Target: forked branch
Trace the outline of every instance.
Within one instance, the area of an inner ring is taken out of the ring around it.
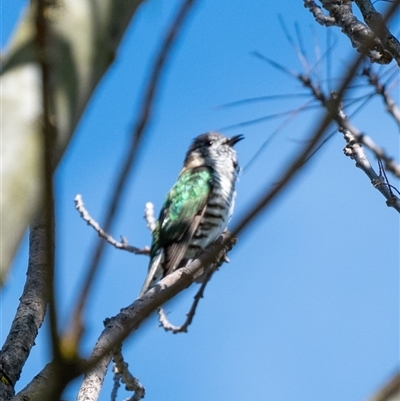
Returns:
[[[325,15],[321,7],[311,0],[304,0],[304,6],[311,12],[318,23],[327,27],[336,25],[341,28],[342,32],[349,38],[353,46],[360,53],[369,57],[372,62],[383,64],[388,64],[394,59],[400,67],[400,44],[398,40],[389,30],[386,25],[386,22],[380,13],[375,10],[370,0],[354,0],[363,15],[364,23],[358,20],[353,12],[351,0],[320,0],[322,7],[328,12],[329,16]],[[392,7],[387,15],[389,18],[399,6],[399,1],[395,0]]]
[[[99,223],[94,219],[91,216],[85,207],[83,201],[82,197],[79,193],[74,199],[75,207],[81,216],[84,221],[90,226],[98,233],[99,237],[103,238],[109,243],[115,247],[115,248],[125,250],[132,253],[142,255],[149,255],[150,249],[149,247],[139,248],[129,245],[127,241],[126,237],[122,237],[120,242],[115,240],[112,236],[102,229]]]

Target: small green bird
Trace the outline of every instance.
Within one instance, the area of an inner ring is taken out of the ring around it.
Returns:
[[[179,268],[184,266],[207,246],[218,238],[225,229],[232,215],[235,195],[235,185],[239,171],[236,152],[232,147],[243,138],[242,134],[228,138],[216,132],[211,132],[201,135],[194,139],[186,155],[183,166],[177,181],[168,193],[157,222],[153,235],[148,273],[139,297],[151,288],[161,279]]]

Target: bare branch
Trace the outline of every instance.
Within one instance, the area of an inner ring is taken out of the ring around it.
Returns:
[[[282,15],[279,15],[279,19],[281,26],[282,29],[285,35],[287,40],[292,47],[294,52],[295,52],[298,59],[304,70],[306,71],[310,70],[310,66],[309,61],[306,56],[305,51],[299,46],[297,44],[290,33],[282,17]],[[299,32],[297,31],[298,35],[299,35]],[[300,40],[299,36],[298,38]]]
[[[387,90],[385,85],[381,83],[379,78],[377,74],[373,73],[372,69],[369,66],[368,68],[364,68],[362,73],[367,77],[369,83],[374,87],[377,94],[381,96],[386,106],[386,108],[390,115],[395,119],[398,124],[400,124],[400,108],[396,103]]]
[[[336,25],[336,21],[333,17],[327,16],[323,13],[322,9],[312,0],[304,0],[304,7],[309,9],[310,11],[313,15],[316,21],[317,22],[321,25],[329,27],[330,26]]]
[[[400,67],[400,44],[396,37],[390,33],[383,19],[381,14],[377,12],[370,0],[355,0],[355,2],[359,8],[362,14],[365,21],[369,27],[379,39],[385,51],[389,53],[396,61]]]
[[[362,60],[362,56],[358,56],[346,70],[346,72],[343,76],[338,91],[338,95],[337,99],[332,99],[330,107],[328,108],[329,112],[325,114],[321,120],[316,126],[317,127],[307,140],[305,146],[300,151],[298,157],[290,163],[276,184],[272,189],[268,187],[246,214],[242,217],[232,230],[232,234],[236,236],[250,227],[256,218],[281,192],[297,174],[310,156],[319,145],[322,138],[326,130],[332,122],[333,116],[331,111],[337,108],[339,104],[338,100],[342,98],[353,79]]]
[[[145,397],[145,390],[142,384],[129,372],[128,365],[124,360],[121,347],[120,347],[115,350],[113,357],[114,367],[113,366],[115,389],[120,380],[125,386],[126,390],[134,392],[134,394],[126,401],[139,401]],[[112,401],[116,401],[116,390],[115,395]]]
[[[122,343],[127,336],[138,328],[141,323],[154,311],[167,301],[189,286],[204,273],[204,266],[210,266],[206,269],[214,269],[219,266],[224,262],[226,253],[233,247],[237,239],[227,232],[224,232],[219,239],[210,245],[194,260],[187,266],[179,269],[165,277],[155,286],[148,291],[140,298],[127,307],[122,309],[118,315],[108,321],[107,325],[94,348],[91,358],[86,362],[82,362],[75,370],[76,374],[91,369],[86,375],[80,391],[77,400],[93,401],[97,399],[88,391],[88,389],[97,388],[104,378],[105,373],[112,356],[112,352],[115,347]]]
[[[375,144],[373,140],[368,136],[359,132],[356,128],[351,125],[347,119],[342,116],[340,108],[334,113],[333,118],[338,124],[342,128],[346,130],[351,131],[352,135],[358,142],[363,144],[371,150],[375,154],[377,158],[382,159],[385,163],[385,168],[389,171],[393,173],[396,177],[400,177],[400,165],[396,163],[392,157],[388,156],[384,150]],[[313,83],[309,76],[299,74],[298,77],[302,84],[310,89],[314,97],[320,101],[322,106],[324,106],[329,111],[331,103],[323,92],[321,88]]]
[[[27,277],[24,288],[16,314],[13,320],[11,328],[0,354],[0,371],[7,378],[8,384],[4,380],[0,380],[0,398],[5,400],[11,397],[6,395],[6,390],[12,390],[12,396],[14,393],[13,386],[19,379],[23,367],[35,342],[39,329],[43,322],[48,301],[46,279],[47,264],[45,240],[45,235],[46,225],[44,220],[43,212],[35,220],[30,228],[29,247],[29,259],[27,273]]]
[[[400,178],[400,166],[392,157],[388,156],[384,150],[375,144],[371,137],[367,135],[361,133],[356,130],[353,130],[353,135],[358,139],[359,143],[363,144],[373,152],[377,158],[381,159],[385,164],[385,169],[393,173],[396,177]],[[351,127],[347,128],[351,130]]]
[[[57,368],[54,363],[49,363],[43,368],[39,374],[35,376],[29,384],[12,398],[12,401],[27,401],[25,400],[34,401],[47,401],[46,395],[52,393],[56,385],[57,375]]]
[[[387,200],[387,205],[392,207],[400,213],[400,200],[398,197],[394,196],[392,192],[385,181],[384,177],[377,174],[374,170],[365,154],[360,142],[360,135],[357,137],[355,128],[351,126],[341,108],[336,119],[339,125],[339,131],[343,133],[345,139],[347,144],[344,150],[345,155],[350,157],[356,161],[356,166],[360,168],[370,178],[371,182],[376,189],[380,191]]]
[[[328,10],[330,14],[335,20],[337,24],[341,29],[349,38],[353,46],[362,54],[366,55],[374,62],[382,64],[388,64],[392,58],[389,54],[385,52],[379,40],[369,28],[355,17],[352,10],[351,0],[343,0],[338,2],[334,2],[330,0],[321,0],[322,5]]]
[[[106,375],[108,366],[111,360],[112,354],[111,347],[105,351],[104,349],[96,349],[97,352],[93,352],[92,357],[98,356],[96,364],[90,369],[86,371],[83,382],[81,386],[78,394],[75,401],[97,401],[99,397],[100,392],[102,388],[105,376]],[[36,396],[37,398],[33,401],[39,401],[42,399],[40,397],[41,393],[36,391]],[[45,386],[43,386],[42,395],[45,390]]]
[[[378,392],[368,399],[368,401],[394,401],[398,399],[399,399],[400,393],[400,374],[399,372],[394,375],[394,377],[389,380]]]
[[[176,326],[170,323],[162,307],[158,308],[158,313],[159,317],[160,327],[163,327],[165,331],[170,331],[174,334],[181,333],[187,333],[189,326],[192,322],[200,299],[204,297],[204,291],[206,286],[211,278],[211,277],[215,270],[209,270],[204,276],[204,278],[200,287],[194,298],[194,301],[188,313],[187,312],[187,317],[184,323],[180,326]]]
[[[361,55],[350,65],[346,68],[346,72],[341,79],[341,83],[338,90],[336,91],[337,95],[326,103],[327,113],[319,123],[316,129],[312,134],[307,141],[307,145],[301,150],[297,158],[290,164],[276,184],[272,189],[266,189],[264,193],[260,198],[240,220],[234,228],[232,232],[235,236],[248,228],[258,215],[262,211],[275,199],[294,177],[319,145],[322,138],[326,130],[334,119],[340,104],[339,100],[343,97],[352,82],[357,71],[363,59]],[[255,55],[265,60],[279,69],[296,78],[301,78],[302,76],[261,55],[257,52]],[[383,20],[389,20],[397,8],[397,4],[395,2],[388,10]]]
[[[276,118],[288,116],[284,121],[283,125],[289,121],[302,112],[308,111],[314,108],[319,107],[318,105],[312,105],[311,103],[315,101],[312,98],[311,101],[308,101],[303,105],[298,108],[293,110],[293,109],[281,112],[271,114],[261,117],[237,123],[219,128],[218,131],[225,131],[233,129],[240,127],[245,127],[245,126],[257,124],[272,119],[276,119]]]
[[[150,249],[149,247],[139,248],[132,246],[127,243],[127,239],[123,236],[121,242],[116,241],[111,235],[107,233],[100,227],[99,223],[92,218],[86,209],[83,202],[82,197],[79,193],[74,199],[75,207],[80,214],[83,220],[97,232],[100,237],[105,239],[109,243],[115,247],[115,248],[125,250],[132,253],[142,255],[149,255]]]
[[[361,53],[369,57],[371,61],[381,64],[389,64],[393,58],[393,46],[394,41],[391,34],[387,29],[384,21],[379,13],[369,13],[370,23],[374,25],[374,29],[371,30],[368,26],[358,20],[353,13],[352,8],[352,0],[331,1],[333,0],[320,0],[323,7],[328,11],[330,16],[335,22],[331,24],[332,20],[327,21],[325,16],[320,8],[312,1],[304,0],[304,4],[313,14],[318,23],[327,26],[337,25],[341,28],[342,32],[348,36],[353,46]],[[394,5],[389,14],[389,17],[398,6]],[[398,63],[400,59],[400,52],[395,57]],[[380,33],[377,35],[375,30]],[[390,42],[390,47],[387,43]]]
[[[196,280],[204,274],[205,266],[213,271],[225,261],[227,252],[235,245],[237,239],[228,232],[224,232],[217,241],[211,244],[194,260],[187,266],[177,270],[164,278],[153,288],[126,308],[123,308],[119,314],[105,322],[106,326],[99,338],[94,348],[90,359],[86,361],[80,360],[71,361],[67,371],[60,372],[65,374],[64,386],[72,379],[86,372],[84,380],[76,400],[92,401],[97,400],[98,392],[101,387],[115,347],[122,343],[148,316],[164,303],[189,286]],[[54,394],[61,394],[62,387],[54,388],[56,385],[55,380],[60,374],[58,367],[53,363],[49,364],[15,397],[15,401],[25,401],[28,396],[30,401],[54,400]]]

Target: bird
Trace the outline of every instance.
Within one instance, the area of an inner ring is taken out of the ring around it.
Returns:
[[[166,196],[153,232],[148,273],[140,293],[139,298],[165,276],[186,265],[198,255],[201,251],[218,238],[226,228],[233,212],[236,194],[235,186],[240,169],[234,145],[243,139],[244,135],[237,135],[229,138],[217,132],[210,132],[197,136],[191,144],[186,154],[183,165],[177,180]]]

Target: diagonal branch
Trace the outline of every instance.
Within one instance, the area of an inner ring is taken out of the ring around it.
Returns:
[[[320,7],[316,5],[314,1],[304,0],[304,5],[313,15],[317,22],[322,25],[329,26],[335,25],[341,28],[342,32],[349,38],[353,46],[360,53],[369,57],[372,62],[383,64],[388,64],[394,58],[400,66],[400,47],[397,40],[389,31],[386,26],[385,19],[376,11],[368,0],[364,0],[356,1],[363,15],[366,25],[357,19],[352,10],[352,0],[342,0],[338,1],[326,0],[320,0],[321,4],[329,13],[329,17],[325,16]],[[399,6],[398,0],[395,0],[385,17],[390,17]]]
[[[97,393],[95,389],[101,386],[114,351],[130,334],[136,330],[144,320],[160,306],[191,285],[203,272],[204,266],[208,266],[212,269],[214,264],[218,265],[224,261],[226,253],[233,247],[236,241],[229,232],[224,232],[219,239],[210,245],[194,260],[187,266],[177,270],[164,278],[144,295],[125,308],[121,309],[120,313],[107,321],[107,325],[99,337],[91,356],[88,360],[84,360],[71,362],[68,372],[68,381],[86,372],[85,378],[76,401],[92,401],[97,400]],[[30,401],[54,401],[55,397],[54,380],[57,376],[57,365],[52,363],[46,366],[33,380],[30,384],[14,397],[13,401],[25,401],[28,397]]]
[[[396,122],[400,125],[400,109],[394,100],[390,95],[385,84],[381,83],[378,75],[374,73],[370,67],[364,68],[362,74],[366,76],[370,85],[374,87],[377,94],[381,96],[386,106],[388,113],[394,118]]]
[[[371,397],[366,401],[395,401],[399,399],[400,395],[400,372],[396,372],[396,374],[388,381]]]
[[[390,32],[385,23],[383,19],[381,14],[377,12],[370,0],[354,0],[361,12],[366,23],[380,41],[385,51],[389,53],[396,61],[400,67],[400,44],[397,38]],[[399,0],[395,0],[394,3],[397,1],[397,5],[399,5]]]
[[[38,331],[43,322],[48,301],[46,280],[47,270],[47,264],[45,240],[46,223],[42,212],[34,221],[30,229],[29,244],[29,257],[27,273],[27,277],[24,288],[17,311],[12,323],[10,331],[2,348],[0,354],[0,372],[7,379],[8,383],[0,379],[0,399],[5,400],[10,399],[14,392],[13,386],[19,379],[23,367],[35,342]]]
[[[343,118],[340,106],[335,112],[333,109],[333,119],[336,121],[340,128],[351,132],[352,138],[368,147],[373,152],[377,158],[382,159],[385,163],[385,168],[397,177],[400,177],[400,165],[395,162],[393,158],[386,154],[384,150],[374,143],[374,141],[367,135],[363,134],[350,124],[347,118]],[[315,85],[311,80],[309,76],[299,74],[298,78],[303,84],[305,86],[309,88],[316,99],[320,101],[321,105],[329,111],[331,106],[330,102],[319,86]]]
[[[321,140],[334,117],[334,110],[337,109],[340,100],[346,92],[348,87],[351,83],[363,58],[362,56],[358,56],[348,68],[342,78],[341,83],[337,91],[337,98],[332,100],[327,112],[322,118],[314,132],[309,137],[305,145],[298,155],[289,165],[278,180],[276,185],[271,189],[267,187],[259,199],[241,219],[235,226],[232,231],[232,235],[237,236],[251,226],[251,225],[259,215],[281,193],[302,168],[309,157],[319,145]]]
[[[95,400],[95,398],[89,398],[85,389],[89,388],[92,389],[98,387],[98,383],[103,379],[112,355],[112,350],[121,343],[131,332],[135,331],[142,322],[154,311],[167,301],[192,284],[203,272],[206,265],[208,269],[213,270],[224,262],[226,253],[234,246],[236,240],[230,233],[224,232],[219,239],[207,247],[199,256],[187,266],[177,270],[164,278],[154,287],[128,307],[123,309],[117,316],[109,320],[107,325],[94,348],[92,355],[88,362],[81,365],[81,370],[86,371],[89,366],[93,368],[86,375],[76,401],[84,400],[89,401]]]
[[[82,197],[79,193],[74,199],[75,203],[75,207],[81,216],[83,220],[97,232],[99,236],[115,247],[115,248],[125,250],[134,254],[149,255],[150,250],[149,247],[139,248],[129,245],[125,237],[123,237],[121,242],[115,240],[111,235],[107,233],[100,227],[99,223],[92,218],[86,209],[83,202]]]
[[[112,401],[116,401],[117,391],[120,381],[125,385],[125,389],[134,393],[128,401],[139,401],[145,397],[145,390],[143,386],[138,379],[133,376],[128,369],[128,365],[125,361],[122,354],[122,347],[117,347],[113,354],[113,360],[114,364],[113,368],[114,378],[114,386],[111,399]]]
[[[340,108],[337,119],[339,126],[339,131],[343,133],[345,139],[347,144],[344,150],[345,155],[350,157],[356,161],[356,166],[360,168],[370,179],[373,186],[382,193],[387,200],[387,205],[392,207],[400,213],[400,199],[394,195],[390,188],[385,181],[385,177],[378,175],[374,170],[365,154],[361,144],[364,141],[360,140],[361,134],[357,135],[357,131],[349,124],[343,111]]]

